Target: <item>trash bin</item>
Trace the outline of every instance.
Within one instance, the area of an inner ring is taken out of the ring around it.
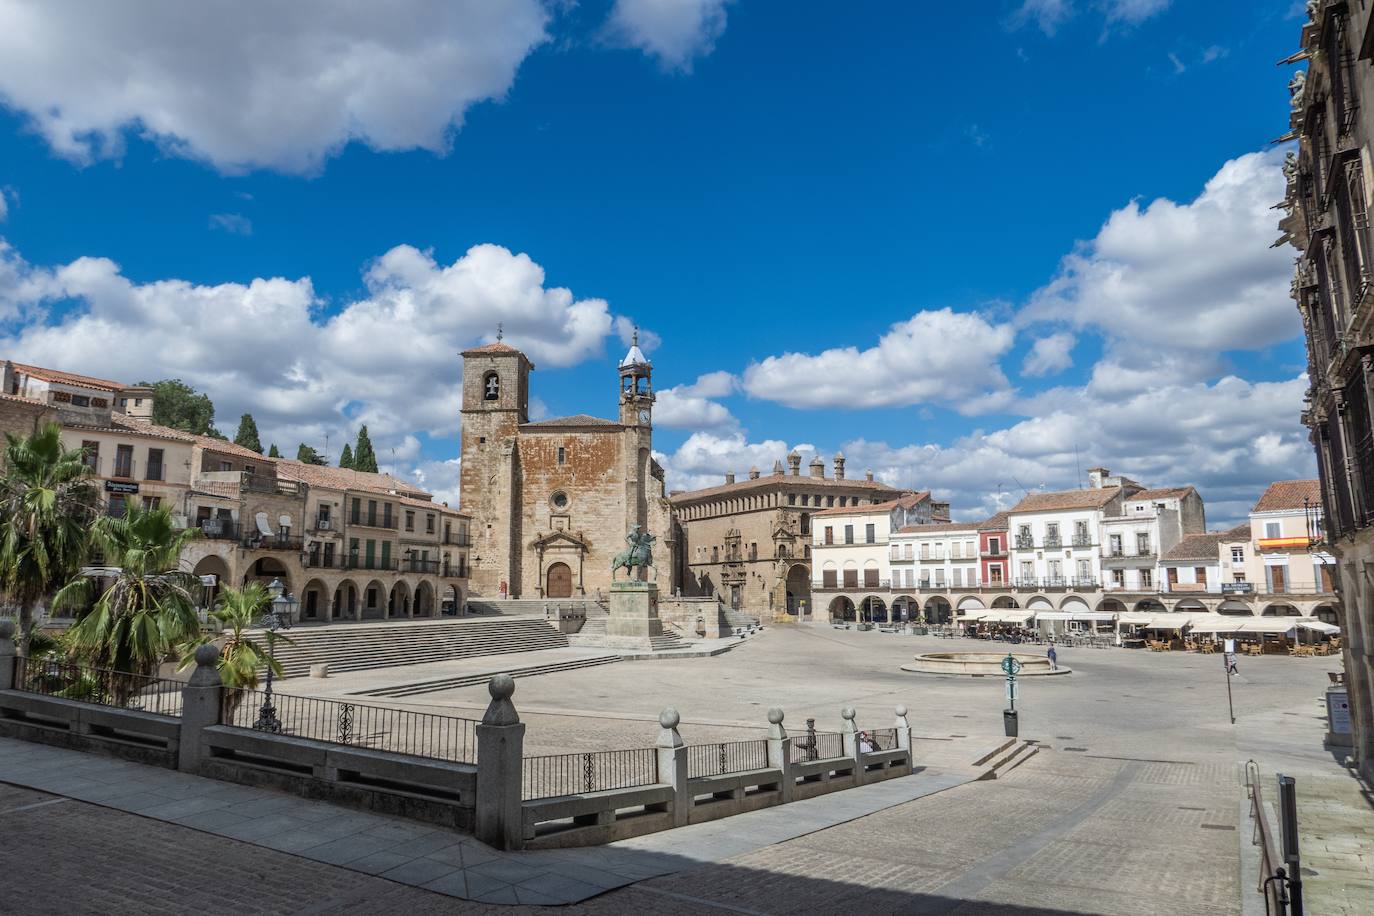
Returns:
[[[1018,712],[1012,709],[1006,709],[1004,712],[1004,722],[1005,736],[1014,738],[1018,736]]]

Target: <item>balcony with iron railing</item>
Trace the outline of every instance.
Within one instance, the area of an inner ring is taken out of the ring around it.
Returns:
[[[349,555],[343,559],[343,569],[354,570],[397,571],[399,563],[397,558],[391,557],[386,558]]]
[[[307,568],[324,569],[345,569],[341,555],[333,553],[325,553],[318,551],[312,551],[306,555],[304,564]]]
[[[237,541],[241,540],[240,526],[235,522],[211,518],[199,521],[197,525],[201,532],[202,537],[213,540],[226,540]]]
[[[408,558],[402,561],[401,570],[409,573],[433,575],[439,573],[440,561],[432,559],[414,558]]]
[[[445,578],[456,578],[461,579],[468,578],[468,571],[467,567],[456,564],[446,564],[441,565],[440,575]]]
[[[370,515],[359,515],[357,516],[350,516],[349,525],[354,526],[396,530],[398,526],[397,518],[393,517]]]
[[[1089,548],[1095,545],[1091,536],[1085,536],[1075,535],[1072,541],[1072,546],[1075,548]]]
[[[470,534],[464,533],[450,534],[445,536],[442,541],[443,544],[448,545],[462,547],[472,547],[472,540]]]
[[[1016,549],[1034,549],[1034,540],[1032,536],[1028,535],[1017,535],[1015,539],[1015,545]]]
[[[300,551],[304,548],[304,540],[302,536],[276,533],[270,535],[255,531],[239,540],[242,548],[253,550]]]

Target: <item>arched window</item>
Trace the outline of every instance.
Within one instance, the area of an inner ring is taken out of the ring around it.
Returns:
[[[500,392],[500,383],[498,373],[494,371],[488,371],[483,378],[483,400],[492,401],[498,400]]]

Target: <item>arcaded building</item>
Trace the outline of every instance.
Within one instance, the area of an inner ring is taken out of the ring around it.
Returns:
[[[835,455],[833,476],[826,477],[824,461],[817,455],[810,463],[808,476],[801,475],[802,456],[794,452],[787,456],[788,468],[784,474],[782,461],[775,462],[771,475],[763,476],[757,467],[750,470],[747,479],[736,481],[734,473],[727,474],[721,486],[673,494],[671,500],[680,532],[677,543],[681,593],[686,596],[716,596],[733,608],[764,618],[782,620],[813,613],[811,537],[814,516],[829,509],[869,507],[908,495],[907,491],[875,481],[871,472],[860,479],[846,479],[844,455]],[[948,518],[948,504],[931,504],[929,510]]]
[[[672,510],[664,494],[664,471],[652,457],[652,366],[635,342],[618,366],[617,420],[582,414],[530,422],[529,411],[531,360],[501,340],[463,352],[460,505],[474,518],[471,581],[474,594],[489,598],[571,598],[609,593],[614,556],[626,548],[626,534],[636,525],[658,538],[653,552],[660,586],[666,591],[674,579]]]

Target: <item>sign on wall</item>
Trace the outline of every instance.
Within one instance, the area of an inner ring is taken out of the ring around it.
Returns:
[[[133,494],[139,492],[139,484],[126,482],[113,481],[107,480],[104,485],[105,491],[108,492],[126,494]]]

